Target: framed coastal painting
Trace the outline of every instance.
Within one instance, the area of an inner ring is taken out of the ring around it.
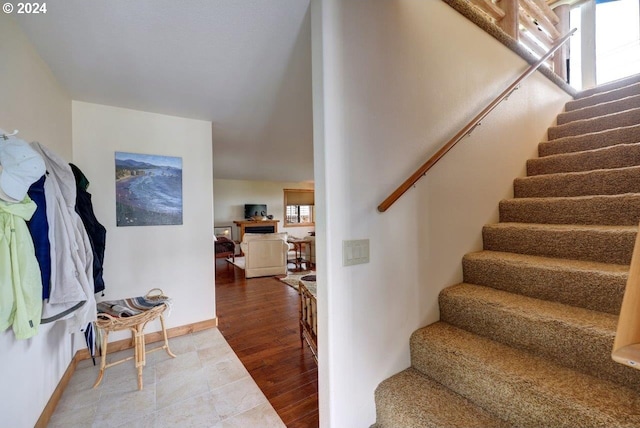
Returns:
[[[183,221],[182,186],[182,158],[165,156],[141,154],[122,152],[115,152],[116,208],[116,214],[117,226],[181,225]]]

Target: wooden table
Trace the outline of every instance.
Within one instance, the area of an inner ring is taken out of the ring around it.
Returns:
[[[305,238],[288,237],[287,242],[293,245],[296,256],[295,258],[296,270],[302,270],[302,262],[306,263],[306,269],[310,269],[310,261],[304,259],[302,256],[304,245],[309,244],[311,241]]]

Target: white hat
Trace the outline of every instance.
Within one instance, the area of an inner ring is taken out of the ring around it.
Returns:
[[[0,199],[10,202],[19,202],[24,199],[30,186],[39,179],[46,171],[45,163],[41,156],[25,142],[14,137],[11,137],[7,140],[0,139],[0,164],[2,168],[0,172]]]

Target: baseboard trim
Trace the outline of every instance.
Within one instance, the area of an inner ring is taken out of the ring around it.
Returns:
[[[53,393],[33,428],[46,428],[61,398],[63,393],[76,369],[77,365],[79,361],[91,358],[90,352],[86,349],[82,349],[77,351]],[[167,329],[167,335],[169,338],[176,337],[209,329],[218,327],[218,318],[212,319]],[[116,352],[134,347],[131,339],[125,339],[114,342],[110,342],[108,346],[108,353]],[[145,343],[151,343],[163,340],[162,331],[150,333],[145,335]]]
[[[57,386],[40,416],[33,428],[46,428],[55,409],[76,368],[79,359],[77,353],[70,363]]]
[[[216,327],[218,326],[218,322],[217,317],[213,319],[207,320],[182,326],[175,327],[167,329],[167,334],[168,338],[176,337]],[[119,351],[129,349],[134,347],[132,339],[124,339],[117,341],[108,343],[108,353],[118,352]],[[149,334],[145,334],[145,343],[153,343],[163,340],[162,333],[160,330]],[[77,351],[76,355],[79,356],[79,360],[89,359],[91,356],[87,348]]]

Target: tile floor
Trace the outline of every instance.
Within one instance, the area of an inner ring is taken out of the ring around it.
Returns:
[[[205,427],[226,428],[243,427],[276,428],[286,427],[223,337],[216,328],[200,332],[169,339],[170,348],[177,358],[172,359],[162,350],[146,355],[147,362],[143,374],[144,390],[137,391],[137,376],[133,360],[107,369],[102,383],[96,388],[91,389],[99,370],[99,363],[94,367],[90,359],[79,363],[49,423],[48,427],[143,427],[150,428],[173,427]],[[107,362],[132,354],[132,349],[108,355]],[[148,344],[149,349],[162,343]]]

